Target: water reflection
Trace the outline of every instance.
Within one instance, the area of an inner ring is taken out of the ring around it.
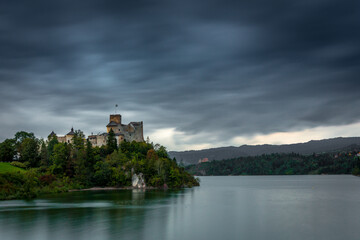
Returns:
[[[78,192],[68,193],[57,195],[49,195],[44,198],[30,201],[17,200],[13,201],[4,201],[0,202],[0,233],[1,239],[95,239],[109,239],[115,236],[120,236],[126,239],[143,239],[150,235],[162,239],[165,232],[158,229],[164,230],[169,214],[169,206],[183,198],[183,191],[156,191],[134,190],[123,190],[118,191]],[[143,228],[143,232],[138,230]]]
[[[356,229],[360,228],[360,196],[358,192],[360,185],[359,178],[348,176],[280,176],[276,177],[202,177],[202,187],[175,191],[159,191],[129,190],[114,191],[78,192],[50,195],[31,201],[0,201],[0,240],[15,239],[117,239],[264,239],[357,239]]]

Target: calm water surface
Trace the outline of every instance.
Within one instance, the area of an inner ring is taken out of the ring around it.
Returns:
[[[242,176],[220,177],[201,177],[201,187],[177,191],[139,191],[125,190],[101,192],[77,192],[47,196],[31,201],[14,200],[10,201],[0,201],[0,240],[29,239],[39,240],[46,239],[77,239],[192,239],[221,240],[232,239],[360,239],[360,178],[346,175],[340,176]]]

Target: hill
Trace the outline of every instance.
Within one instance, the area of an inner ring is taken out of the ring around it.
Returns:
[[[8,139],[1,143],[0,167],[0,200],[9,199],[16,199],[33,198],[40,194],[62,192],[87,188],[111,188],[130,189],[134,188],[149,189],[175,189],[199,186],[199,181],[181,167],[169,157],[165,147],[144,142],[131,142],[123,141],[118,145],[114,131],[110,131],[105,145],[93,147],[90,141],[85,141],[84,135],[79,129],[72,134],[71,142],[60,143],[55,134],[50,135],[47,141],[41,141],[32,134],[22,131],[16,133],[14,139]],[[15,154],[19,154],[19,161],[10,163],[4,161],[12,158]],[[14,166],[24,166],[27,170],[23,171]]]
[[[230,159],[233,158],[249,156],[256,156],[264,154],[279,153],[296,153],[306,155],[314,153],[320,153],[340,151],[345,148],[349,148],[360,145],[360,137],[350,137],[344,138],[341,137],[337,138],[320,140],[314,140],[304,143],[280,145],[243,145],[239,147],[229,146],[231,147],[224,147],[200,150],[196,151],[195,150],[189,151],[170,151],[169,154],[171,158],[176,158],[178,162],[182,162],[186,165],[198,163],[199,159],[208,158],[209,161],[216,160]]]
[[[296,153],[291,153],[287,154],[283,153],[266,154],[258,156],[241,157],[222,161],[214,161],[193,165],[186,166],[187,171],[195,175],[281,175],[326,174],[352,174],[357,175],[359,174],[360,158],[357,154],[358,150],[354,152],[339,152],[335,154],[329,153],[305,155],[301,155]]]

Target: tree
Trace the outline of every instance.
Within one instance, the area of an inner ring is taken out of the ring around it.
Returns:
[[[73,166],[73,170],[74,176],[79,182],[84,183],[86,184],[90,178],[88,169],[86,168],[86,164],[87,160],[86,157],[86,153],[85,149],[79,149],[81,150],[77,150],[76,158],[73,158],[72,160]],[[72,171],[69,171],[69,169],[67,169],[67,175],[71,175]]]
[[[52,165],[53,164],[51,156],[53,155],[54,147],[55,145],[59,143],[59,141],[57,139],[56,135],[55,135],[48,137],[47,152],[48,159],[49,161],[49,165]]]
[[[161,159],[157,159],[154,164],[156,170],[158,175],[160,176],[163,181],[166,181],[166,159],[165,159],[159,158]]]
[[[40,165],[43,166],[49,166],[49,158],[47,149],[44,141],[42,140],[41,139],[40,155]]]
[[[36,139],[30,138],[26,138],[22,140],[20,147],[20,161],[23,162],[29,162],[30,166],[33,167],[37,167],[38,165],[39,156],[38,153],[38,142]]]
[[[69,160],[69,156],[70,154],[66,144],[62,143],[59,143],[54,146],[53,153],[51,157],[51,159],[54,165],[55,170],[56,168],[55,174],[62,173],[64,172],[65,168],[66,167]]]
[[[108,185],[109,182],[111,177],[111,168],[108,163],[103,161],[100,161],[96,163],[94,167],[95,171],[94,176],[94,182],[96,186],[104,186]]]
[[[25,139],[28,138],[35,139],[35,137],[34,133],[30,132],[30,133],[24,131],[20,131],[15,134],[15,138],[14,138],[17,143],[21,142],[20,143]]]
[[[21,146],[23,141],[28,138],[31,139],[36,139],[34,134],[33,133],[29,133],[24,131],[20,131],[16,133],[14,137],[15,143],[15,148],[18,154],[19,152],[19,155],[22,150],[21,151]]]
[[[157,151],[156,150],[158,156],[164,158],[168,158],[168,155],[165,147],[164,146],[160,146]]]
[[[93,171],[93,169],[95,162],[95,157],[94,150],[90,141],[87,138],[86,147],[86,159],[87,159],[86,163],[86,167],[91,171]]]
[[[16,154],[15,145],[15,140],[13,139],[6,139],[4,142],[0,143],[0,161],[8,162],[13,161],[14,155]]]
[[[148,150],[146,158],[148,160],[157,160],[159,158],[157,154],[154,149],[149,149],[151,150]]]
[[[73,135],[72,141],[74,148],[78,150],[83,149],[84,149],[85,137],[82,131],[80,130],[76,130],[74,136]]]
[[[107,146],[108,154],[110,154],[114,151],[118,149],[116,138],[115,139],[115,134],[112,129],[110,129],[107,140]]]

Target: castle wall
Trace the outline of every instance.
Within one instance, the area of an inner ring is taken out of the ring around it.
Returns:
[[[101,146],[106,145],[107,140],[107,136],[105,135],[98,135],[97,138],[97,145],[95,146]]]
[[[67,143],[72,143],[72,141],[73,135],[67,135],[65,136],[66,142]]]
[[[121,135],[116,137],[117,143],[118,145],[122,142],[124,141],[124,136]]]
[[[65,136],[58,136],[57,139],[60,143],[72,143],[72,141],[73,135],[67,135]]]
[[[144,141],[143,134],[143,123],[141,122],[140,121],[139,125],[136,125],[134,130],[133,132],[129,132],[129,140],[130,142],[133,141],[141,142]]]
[[[88,138],[89,142],[93,145],[91,146],[97,146],[97,135],[92,135],[88,136]]]
[[[92,135],[88,137],[89,140],[92,145],[93,146],[95,147],[96,146],[100,147],[104,145],[106,145],[107,140],[107,136],[106,134],[103,134],[99,135]]]
[[[128,141],[129,142],[135,141],[140,142],[144,141],[143,134],[143,122],[133,122],[126,125],[119,126],[121,130],[120,130],[123,135],[124,133],[124,140]]]
[[[59,136],[61,137],[58,136],[57,138],[58,142],[63,143],[67,142],[66,141],[66,137],[64,136]]]
[[[111,127],[107,127],[107,133],[111,132],[110,131],[111,128],[115,134],[117,133],[121,133],[121,131],[119,127],[120,126],[113,126]]]

